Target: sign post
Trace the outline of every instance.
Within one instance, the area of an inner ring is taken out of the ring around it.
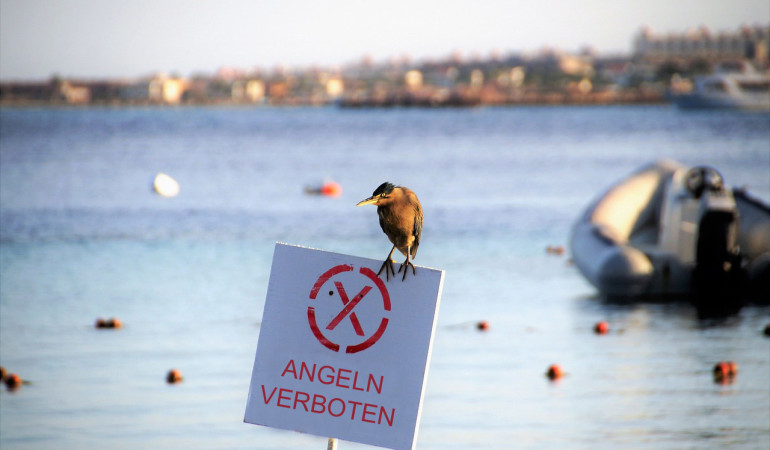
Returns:
[[[397,277],[387,282],[376,275],[380,261],[276,243],[244,420],[249,423],[297,431],[395,449],[410,449],[415,445],[444,275],[443,271],[418,266],[417,275],[402,281]]]

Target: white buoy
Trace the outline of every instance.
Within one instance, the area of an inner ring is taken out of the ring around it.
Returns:
[[[170,176],[162,172],[157,174],[155,178],[154,177],[153,187],[156,193],[164,197],[174,197],[178,195],[180,188],[178,182]]]

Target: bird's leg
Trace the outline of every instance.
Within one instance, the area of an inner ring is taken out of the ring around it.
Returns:
[[[386,273],[386,281],[389,281],[389,275],[391,274],[395,277],[395,271],[393,265],[392,254],[396,247],[394,245],[385,261],[383,263],[377,274],[379,276],[384,268]]]
[[[404,281],[409,267],[411,266],[414,275],[416,276],[416,269],[410,259],[410,252],[411,248],[409,246],[407,249],[407,254],[406,259],[401,265],[399,269],[398,273],[401,273],[402,269],[404,272],[402,276],[402,281]]]

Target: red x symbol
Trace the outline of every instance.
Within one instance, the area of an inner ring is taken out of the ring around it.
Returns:
[[[371,286],[365,286],[350,302],[343,285],[340,282],[336,281],[334,283],[345,307],[341,310],[327,326],[326,330],[332,330],[348,315],[357,335],[364,336],[364,332],[356,315],[352,310],[372,288]]]
[[[390,297],[383,281],[370,269],[362,266],[358,272],[373,283],[382,298],[383,315],[377,328],[369,337],[358,343],[351,343],[345,347],[345,353],[356,353],[364,350],[375,344],[383,336],[388,324],[387,312],[391,311]],[[343,304],[343,309],[325,326],[326,330],[333,330],[348,316],[357,336],[366,336],[357,315],[353,310],[374,287],[366,284],[353,299],[349,298],[341,282],[335,280],[334,284]],[[340,350],[340,344],[333,342],[324,335],[316,320],[315,306],[311,304],[307,310],[307,317],[311,332],[318,341],[329,349],[336,352]],[[319,277],[311,290],[309,298],[312,301],[316,300],[318,294],[323,285],[332,277],[345,272],[351,272],[355,269],[350,265],[340,264],[328,270]],[[331,296],[333,291],[328,291]]]

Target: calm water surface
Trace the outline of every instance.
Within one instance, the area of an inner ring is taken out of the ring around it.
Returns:
[[[532,108],[446,110],[230,109],[0,109],[0,364],[31,382],[17,392],[0,391],[0,445],[3,449],[146,448],[325,448],[325,438],[243,424],[243,415],[275,241],[382,259],[391,246],[379,230],[374,209],[353,207],[385,180],[409,186],[420,195],[426,218],[417,264],[447,270],[417,447],[422,448],[770,448],[770,339],[762,336],[770,308],[753,306],[722,322],[701,322],[687,303],[622,305],[602,301],[566,259],[545,253],[547,245],[566,245],[570,226],[586,205],[608,185],[643,164],[662,158],[716,166],[728,181],[770,202],[770,115],[710,112],[684,113],[668,107]],[[167,200],[151,193],[151,178],[161,170],[180,181],[181,195]],[[720,359],[737,361],[740,373],[731,385],[714,384],[710,370]],[[303,189],[329,178],[340,182],[345,192],[337,199],[304,196]],[[121,330],[95,330],[93,324],[97,317],[119,317],[125,325]],[[569,375],[553,384],[542,375],[550,363],[559,363]],[[166,385],[165,373],[178,367],[186,378],[180,385]],[[599,319],[610,322],[611,334],[598,337],[591,330]],[[488,320],[491,330],[479,333],[472,324]],[[366,448],[342,441],[339,448]]]

